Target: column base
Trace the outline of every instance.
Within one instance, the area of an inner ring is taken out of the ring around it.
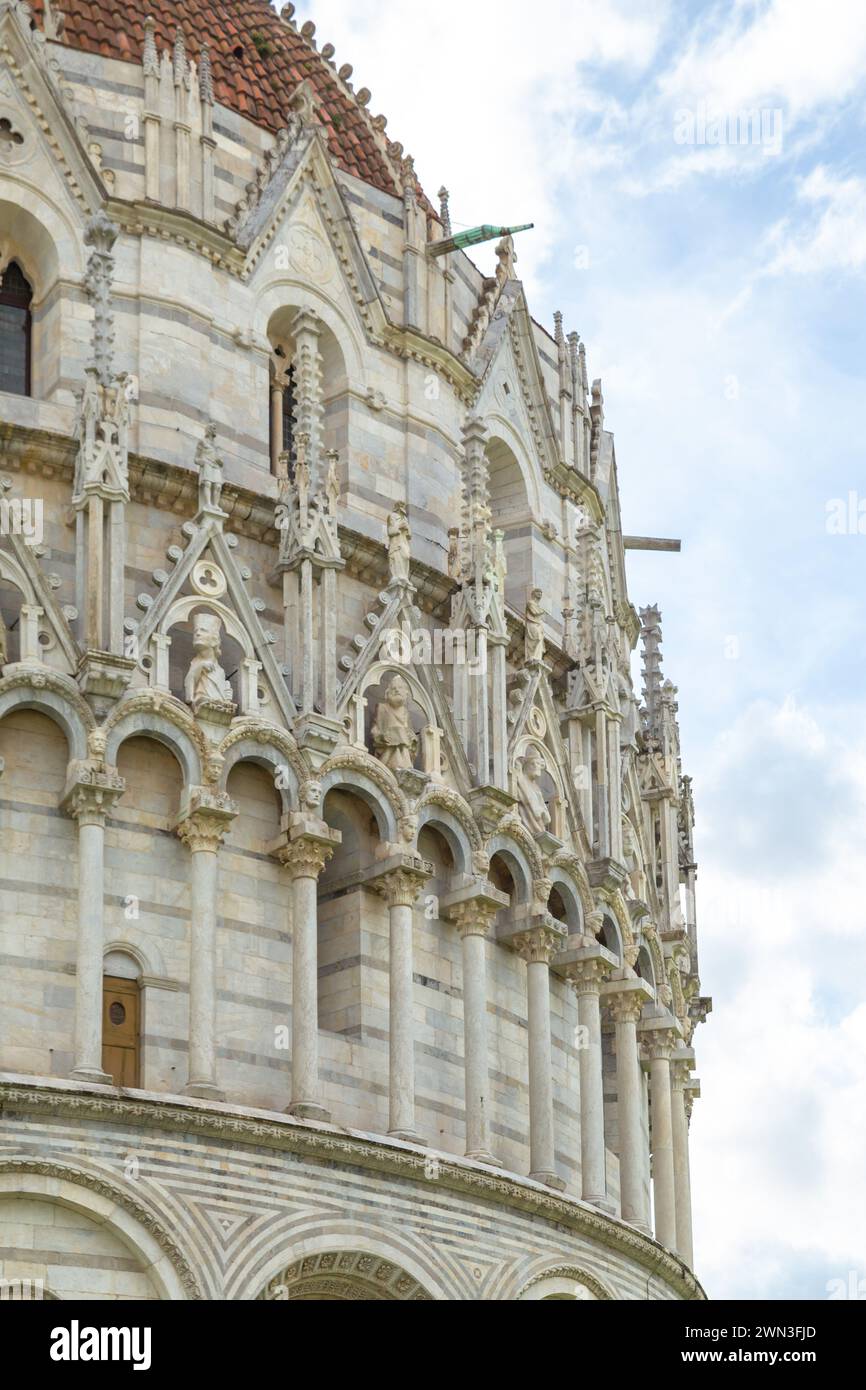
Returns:
[[[69,1079],[89,1084],[114,1087],[115,1083],[112,1076],[98,1069],[76,1068],[69,1073]]]
[[[405,1130],[388,1130],[388,1136],[389,1138],[419,1146],[427,1146],[427,1141],[414,1131]]]
[[[606,1195],[597,1196],[585,1195],[581,1199],[584,1203],[592,1205],[608,1215],[615,1216],[615,1207],[609,1200]]]
[[[654,1240],[655,1236],[651,1227],[647,1222],[641,1221],[629,1220],[623,1216],[621,1219],[634,1229]]]
[[[530,1179],[557,1191],[564,1191],[566,1188],[566,1183],[556,1172],[544,1171],[540,1172],[532,1172],[528,1175]]]
[[[197,1083],[191,1081],[184,1086],[183,1094],[192,1098],[196,1098],[220,1103],[225,1101],[226,1097],[224,1092],[215,1084],[206,1082]]]
[[[329,1111],[319,1104],[311,1102],[292,1102],[286,1113],[295,1118],[314,1121],[322,1123],[330,1123],[331,1115]]]
[[[464,1155],[469,1160],[497,1168],[502,1167],[501,1161],[487,1151],[476,1151],[472,1152],[468,1152]]]

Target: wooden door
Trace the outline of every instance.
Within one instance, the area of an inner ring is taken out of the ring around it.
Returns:
[[[103,1070],[112,1076],[115,1086],[136,1087],[140,1084],[140,1052],[139,1029],[140,991],[137,981],[105,976],[103,983],[103,1039],[102,1062]]]

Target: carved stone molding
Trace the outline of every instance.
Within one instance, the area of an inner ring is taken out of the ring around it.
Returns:
[[[202,1136],[300,1154],[327,1163],[338,1163],[420,1182],[428,1190],[429,1151],[349,1132],[278,1115],[246,1114],[226,1106],[188,1105],[179,1100],[143,1097],[134,1100],[84,1093],[55,1086],[0,1082],[0,1109],[102,1124],[156,1129],[189,1137]],[[469,1162],[442,1155],[436,1186],[534,1215],[621,1252],[664,1281],[676,1296],[686,1300],[703,1300],[707,1296],[694,1276],[676,1257],[661,1249],[650,1237],[595,1208],[567,1196],[555,1195],[516,1175],[490,1173]]]
[[[0,1173],[31,1174],[62,1180],[95,1193],[123,1208],[155,1239],[173,1266],[190,1300],[203,1300],[206,1296],[193,1270],[170,1235],[153,1214],[122,1187],[109,1182],[102,1177],[82,1169],[52,1161],[29,1158],[0,1158]]]

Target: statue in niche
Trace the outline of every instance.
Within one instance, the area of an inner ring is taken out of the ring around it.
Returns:
[[[394,511],[389,515],[387,524],[390,578],[392,582],[408,583],[410,579],[411,533],[406,503],[401,502],[396,504]]]
[[[516,774],[516,788],[520,811],[524,822],[533,835],[548,833],[551,822],[551,816],[549,812],[540,779],[545,769],[544,760],[536,747],[531,745],[524,757],[518,760]]]
[[[623,862],[628,874],[626,895],[643,899],[646,891],[646,887],[641,865],[641,852],[636,830],[629,816],[622,817]]]
[[[620,739],[621,745],[626,748],[631,748],[635,746],[639,723],[638,704],[634,697],[628,677],[621,667],[618,673],[618,694],[620,709],[623,716],[622,721]]]
[[[223,461],[218,455],[215,447],[216,433],[216,426],[211,423],[206,427],[204,439],[197,446],[195,460],[199,473],[199,510],[215,512],[220,511],[220,503],[223,484]]]
[[[525,612],[525,659],[527,664],[543,662],[545,651],[544,612],[540,602],[543,597],[543,590],[535,589],[531,593]]]
[[[505,539],[505,532],[497,529],[494,533],[494,545],[493,568],[495,588],[500,595],[504,596],[508,569],[504,543]]]
[[[336,517],[341,493],[338,467],[339,455],[333,451],[328,454],[328,467],[325,485],[325,494],[328,514],[332,517]]]
[[[371,734],[376,755],[384,765],[394,771],[413,769],[418,747],[418,739],[411,722],[409,710],[410,692],[407,682],[398,674],[392,680],[383,702],[378,705]]]
[[[193,618],[193,658],[185,681],[185,694],[187,702],[195,709],[206,703],[226,704],[232,702],[232,689],[220,664],[221,648],[221,624],[218,616],[207,612],[198,612]]]
[[[449,539],[449,545],[447,567],[449,577],[457,581],[461,580],[460,543],[460,533],[459,528],[451,528],[448,533]]]

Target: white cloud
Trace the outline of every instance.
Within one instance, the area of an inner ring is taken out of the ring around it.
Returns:
[[[861,271],[866,265],[866,179],[857,176],[835,177],[826,167],[818,166],[799,184],[798,197],[814,214],[805,228],[794,228],[790,218],[775,225],[768,237],[770,257],[766,270],[767,274],[816,274],[832,270]]]
[[[745,109],[781,104],[791,119],[798,119],[826,103],[836,106],[861,85],[866,61],[866,9],[859,0],[827,0],[818,8],[812,0],[775,0],[760,7],[737,4],[725,23],[715,30],[705,21],[681,52],[674,66],[659,83],[660,94],[676,107],[702,101],[719,113],[734,114]]]
[[[695,1112],[693,1145],[697,1229],[704,1281],[713,1297],[781,1297],[791,1288],[795,1268],[802,1262],[804,1279],[795,1296],[824,1298],[828,1281],[860,1266],[859,1277],[866,1276],[862,1235],[866,1225],[866,1008],[857,997],[866,966],[861,879],[866,837],[866,741],[850,739],[850,726],[830,710],[810,712],[789,699],[778,707],[752,707],[718,741],[699,788],[715,822],[715,837],[723,836],[751,797],[763,746],[780,748],[818,774],[811,796],[806,775],[794,804],[785,804],[785,788],[775,789],[781,834],[799,817],[819,829],[804,873],[770,869],[758,880],[727,865],[722,871],[706,836],[710,871],[701,875],[701,970],[713,983],[717,1007],[697,1040],[704,1094]],[[829,802],[820,797],[820,774],[829,765],[848,783],[848,795]]]

